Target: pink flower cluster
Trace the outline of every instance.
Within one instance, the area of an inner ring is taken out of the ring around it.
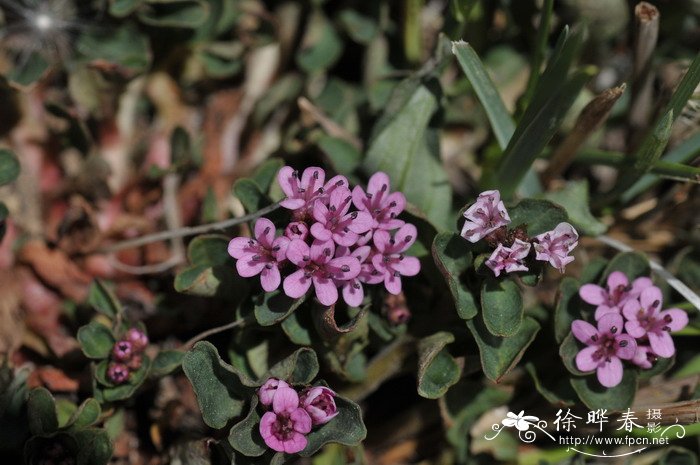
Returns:
[[[310,387],[299,393],[286,382],[275,378],[270,378],[259,388],[258,395],[261,404],[269,410],[262,416],[259,427],[259,431],[267,446],[276,451],[290,454],[299,452],[305,448],[307,444],[306,434],[310,433],[313,427],[322,425],[333,419],[338,413],[334,398],[336,394],[329,388],[322,386]]]
[[[563,272],[566,265],[575,259],[570,254],[578,243],[578,232],[568,223],[560,223],[552,230],[541,234],[529,240],[524,231],[519,228],[513,231],[509,231],[507,226],[511,221],[498,190],[489,190],[481,193],[474,204],[467,209],[463,215],[466,219],[461,232],[462,237],[473,243],[485,238],[496,247],[492,254],[485,262],[497,278],[502,272],[509,273],[529,270],[525,262],[533,247],[536,253],[535,260],[548,262],[552,266]]]
[[[605,288],[591,283],[580,287],[579,294],[582,300],[597,307],[594,316],[597,321],[597,328],[584,320],[577,320],[572,323],[572,333],[578,340],[586,345],[576,356],[576,366],[582,371],[596,371],[599,382],[606,387],[613,387],[620,383],[623,375],[622,360],[627,360],[643,369],[650,369],[657,357],[669,358],[675,354],[675,348],[670,332],[682,330],[688,323],[688,316],[683,310],[675,308],[662,310],[662,295],[660,289],[654,286],[650,278],[646,277],[637,278],[631,283],[626,275],[618,270],[608,276]]]
[[[149,342],[148,338],[145,333],[136,328],[131,328],[126,333],[123,338],[116,342],[112,349],[110,362],[107,369],[107,377],[109,381],[115,384],[122,384],[127,381],[131,373],[138,370],[141,366],[142,362],[142,355]]]
[[[318,301],[327,306],[335,304],[339,297],[338,287],[342,289],[342,297],[348,305],[359,306],[364,298],[364,285],[383,283],[391,294],[400,294],[402,287],[401,276],[415,276],[420,270],[420,261],[415,257],[406,256],[405,252],[416,240],[417,232],[416,227],[397,218],[404,208],[407,201],[401,192],[390,192],[390,182],[386,173],[378,172],[371,177],[366,191],[357,185],[351,192],[346,177],[336,176],[325,182],[325,171],[317,167],[307,168],[301,175],[290,167],[283,167],[278,174],[278,181],[286,197],[280,205],[293,211],[293,221],[285,227],[283,235],[277,236],[274,224],[266,218],[259,218],[254,225],[254,238],[238,237],[231,240],[228,247],[229,254],[237,260],[236,266],[241,277],[259,276],[263,289],[268,292],[277,289],[281,282],[285,294],[293,298],[302,297],[313,285]],[[290,266],[291,272],[282,280],[281,269]]]

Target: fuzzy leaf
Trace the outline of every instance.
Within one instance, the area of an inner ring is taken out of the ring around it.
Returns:
[[[578,292],[581,285],[576,279],[569,277],[564,277],[561,282],[558,289],[554,319],[555,338],[560,344],[571,331],[571,325],[574,320],[581,318],[581,309],[585,304],[581,299]]]
[[[20,165],[18,160],[11,151],[4,149],[0,149],[0,186],[6,185],[14,181],[20,173]]]
[[[161,377],[169,374],[177,370],[181,365],[185,355],[184,351],[178,350],[161,350],[154,360],[151,369],[151,374],[155,377]]]
[[[367,436],[367,431],[362,419],[361,411],[359,406],[353,402],[339,395],[335,397],[336,405],[339,413],[334,419],[314,430],[307,435],[308,444],[306,448],[299,453],[303,457],[308,457],[314,454],[324,445],[328,443],[337,443],[345,445],[352,446],[359,444]]]
[[[419,340],[418,349],[419,360],[418,365],[418,394],[429,399],[436,399],[443,396],[451,386],[459,380],[461,373],[461,368],[446,348],[448,344],[454,342],[454,336],[447,332],[440,332]]]
[[[30,391],[27,402],[29,425],[30,430],[33,435],[45,435],[53,433],[57,430],[59,426],[55,401],[52,395],[47,389],[40,387]]]
[[[98,421],[102,411],[99,402],[92,398],[88,398],[76,409],[66,423],[63,428],[74,430],[79,430],[92,425]]]
[[[187,254],[189,260],[192,265],[210,266],[211,267],[219,265],[232,264],[232,259],[228,252],[228,245],[229,241],[227,236],[210,234],[208,235],[201,235],[194,238],[188,245]]]
[[[637,370],[628,368],[624,370],[622,381],[616,386],[611,388],[607,388],[601,385],[595,374],[583,377],[576,377],[571,379],[571,384],[583,403],[590,409],[593,410],[604,408],[611,410],[620,410],[625,409],[631,406],[635,396],[637,387]]]
[[[524,199],[514,206],[508,209],[509,215],[511,219],[511,226],[518,226],[526,223],[528,235],[532,237],[551,230],[555,228],[559,223],[568,221],[568,217],[565,210],[561,207],[547,200],[529,199]]]
[[[497,280],[493,278],[487,278],[485,281],[481,290],[481,306],[483,319],[487,329],[495,336],[506,337],[515,335],[518,331],[522,323],[524,310],[523,302],[521,292],[517,284],[512,279]]]
[[[648,259],[643,254],[636,252],[625,252],[617,255],[610,261],[599,283],[601,285],[605,285],[608,276],[614,271],[622,271],[631,281],[638,277],[645,276],[650,276],[651,271]]]
[[[272,377],[284,380],[291,384],[308,384],[315,378],[318,373],[319,369],[318,359],[314,350],[307,348],[300,348],[288,357],[271,367],[267,375],[262,378],[258,384],[262,384],[267,378]]]
[[[584,234],[595,236],[602,234],[607,230],[607,226],[596,219],[591,213],[589,207],[589,198],[588,183],[585,179],[581,181],[570,181],[562,190],[547,192],[543,197],[563,207],[566,211],[571,222],[580,234]]]
[[[322,71],[329,68],[340,58],[343,48],[343,43],[338,36],[332,24],[324,15],[320,9],[316,9],[311,15],[307,24],[307,28],[302,41],[301,45],[296,54],[296,62],[300,68],[308,73],[312,73]]]
[[[258,457],[264,454],[268,449],[262,437],[259,432],[259,426],[261,418],[257,408],[259,400],[256,394],[251,399],[250,411],[246,417],[231,428],[228,438],[229,444],[237,451],[249,457]]]
[[[233,187],[233,191],[235,195],[241,202],[248,213],[253,213],[271,204],[270,200],[257,183],[251,179],[247,178],[243,178],[236,181]]]
[[[477,315],[478,308],[473,295],[460,280],[460,275],[472,265],[472,254],[469,248],[467,241],[457,234],[446,232],[436,235],[432,245],[432,255],[437,266],[446,281],[452,295],[458,315],[463,319],[468,320]]]
[[[80,343],[82,351],[88,358],[97,359],[104,359],[108,357],[116,341],[115,340],[111,330],[102,324],[96,322],[92,322],[87,325],[80,328],[76,337]]]
[[[107,316],[111,319],[117,318],[115,317],[122,312],[121,304],[112,291],[108,288],[104,282],[96,278],[89,287],[87,302],[97,311]]]
[[[258,323],[263,326],[270,326],[280,322],[293,312],[305,301],[305,296],[298,299],[293,299],[287,296],[282,291],[278,290],[270,293],[265,293],[261,302],[255,305],[254,311],[255,317]]]

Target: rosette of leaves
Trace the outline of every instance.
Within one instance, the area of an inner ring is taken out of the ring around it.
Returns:
[[[258,404],[257,389],[270,377],[278,378],[297,388],[322,384],[320,380],[313,382],[318,373],[319,366],[316,354],[311,348],[302,348],[275,364],[261,377],[255,378],[237,367],[222,360],[216,348],[208,342],[199,342],[184,357],[183,370],[193,386],[204,421],[211,428],[228,431],[228,438],[223,446],[233,457],[233,462],[243,461],[253,463],[282,463],[286,457],[267,448],[259,432],[260,419],[263,413]],[[367,435],[359,406],[345,397],[338,395],[335,399],[339,413],[333,420],[315,429],[307,435],[308,445],[298,454],[304,457],[313,456],[324,444],[337,443],[350,446],[359,444]]]
[[[435,236],[432,246],[433,258],[449,289],[458,316],[465,321],[478,346],[482,368],[488,379],[497,382],[515,367],[540,330],[540,323],[532,317],[526,315],[523,294],[523,286],[534,286],[541,280],[544,270],[542,263],[531,259],[527,261],[528,271],[504,274],[497,278],[484,264],[491,252],[484,240],[472,244],[455,232],[440,232]],[[567,213],[563,208],[547,200],[525,199],[515,205],[507,207],[511,220],[510,226],[522,230],[532,237],[552,229],[559,223],[570,221]]]
[[[183,355],[182,351],[170,350],[160,351],[154,361],[144,353],[142,357],[141,365],[133,371],[124,383],[116,384],[108,379],[107,372],[113,347],[123,334],[131,327],[135,327],[147,334],[145,326],[141,323],[134,324],[128,324],[123,317],[123,310],[121,304],[107,286],[102,281],[96,281],[90,286],[88,302],[100,315],[99,321],[95,320],[79,329],[77,337],[83,353],[93,361],[93,386],[95,398],[101,402],[113,402],[130,398],[146,380],[150,376],[163,376],[170,373],[179,368]]]
[[[31,436],[24,446],[24,459],[27,464],[34,465],[49,463],[75,463],[79,465],[100,465],[109,463],[112,453],[112,445],[106,430],[93,426],[99,421],[102,412],[98,401],[92,398],[85,400],[79,407],[69,402],[62,402],[59,409],[57,402],[46,388],[38,388],[29,392],[27,403],[27,418]]]

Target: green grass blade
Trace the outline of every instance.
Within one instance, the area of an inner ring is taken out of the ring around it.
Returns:
[[[523,109],[527,107],[533,96],[540,77],[540,70],[545,57],[547,45],[547,41],[550,31],[554,0],[545,0],[543,7],[537,34],[535,46],[532,56],[531,65],[531,70],[526,90],[519,103]]]
[[[471,46],[465,41],[453,42],[452,51],[457,57],[459,63],[474,89],[486,112],[499,145],[503,150],[507,146],[515,130],[515,125],[499,94],[481,61]]]
[[[695,58],[689,67],[689,68],[671,98],[663,114],[673,111],[673,120],[675,121],[676,118],[681,115],[683,109],[700,83],[700,53],[695,56]]]

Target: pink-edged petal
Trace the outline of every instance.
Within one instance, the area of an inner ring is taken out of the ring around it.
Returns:
[[[309,195],[313,193],[315,194],[324,184],[325,180],[325,171],[318,167],[310,167],[305,169],[302,175],[301,182],[301,186],[307,191]]]
[[[312,424],[312,420],[308,413],[302,408],[297,408],[290,416],[293,423],[293,427],[295,431],[305,434],[311,431]]]
[[[348,227],[351,231],[355,233],[360,234],[364,233],[370,230],[374,225],[374,220],[370,214],[364,211],[356,212],[356,218],[352,221]]]
[[[273,411],[278,414],[286,412],[287,413],[293,413],[299,406],[299,397],[296,391],[292,387],[279,386],[273,399]]]
[[[359,263],[364,263],[367,259],[369,256],[371,252],[371,246],[360,246],[356,248],[356,249],[352,251],[351,255],[358,259]]]
[[[333,233],[331,237],[334,242],[340,246],[349,247],[354,246],[359,238],[359,235],[351,231],[346,232],[339,232]]]
[[[228,245],[228,252],[231,257],[238,259],[240,259],[247,255],[253,255],[257,253],[257,249],[258,243],[253,239],[246,237],[236,237],[231,240]],[[251,240],[254,243],[251,246]]]
[[[286,259],[286,252],[290,242],[290,239],[284,236],[280,236],[273,241],[272,248],[272,252],[276,261],[280,262]]]
[[[635,338],[642,338],[648,332],[640,324],[638,320],[628,320],[625,324],[625,329],[627,333],[631,336]]]
[[[297,453],[303,450],[307,445],[308,441],[306,437],[302,434],[298,432],[293,432],[291,437],[287,440],[283,442],[284,448],[284,452],[291,454]]]
[[[324,224],[318,222],[311,225],[310,231],[313,237],[318,240],[323,241],[327,241],[331,240],[333,235],[331,231],[326,228]]]
[[[384,281],[386,289],[392,294],[397,295],[401,292],[402,288],[401,276],[396,276],[392,273],[387,273],[385,276]]]
[[[626,360],[630,360],[634,357],[636,350],[637,344],[635,340],[632,336],[628,335],[621,335],[616,338],[616,355],[621,359]]]
[[[280,186],[282,190],[288,197],[292,197],[296,194],[293,186],[294,175],[293,177],[294,169],[288,166],[283,166],[279,171],[277,175],[277,179]]]
[[[303,267],[310,261],[311,257],[310,249],[308,245],[303,241],[299,239],[295,239],[289,242],[286,253],[286,258],[295,265],[299,267]]]
[[[392,230],[397,229],[401,227],[405,224],[406,224],[405,221],[397,219],[393,219],[385,221],[384,221],[380,224],[377,227],[384,230]]]
[[[597,368],[597,378],[602,385],[609,388],[617,385],[621,382],[623,374],[623,368],[621,360],[616,357],[611,357],[610,361],[604,363]]]
[[[601,305],[596,308],[596,309],[594,317],[597,321],[605,315],[611,313],[615,314],[619,314],[620,312],[618,308],[616,307],[609,307],[605,305]]]
[[[335,279],[344,280],[352,279],[358,276],[361,270],[361,263],[354,257],[348,256],[350,257],[341,257],[332,259],[328,264],[327,267],[333,271]]]
[[[312,261],[318,264],[324,264],[331,260],[334,256],[335,252],[335,243],[331,240],[323,241],[315,240],[312,244],[310,248],[310,254]]]
[[[347,211],[351,205],[352,195],[349,189],[344,187],[340,187],[332,191],[330,195],[329,200],[329,209],[334,211],[333,213],[338,216],[343,216]]]
[[[236,263],[236,267],[238,272],[241,277],[250,277],[258,275],[265,268],[266,262],[261,260],[253,260],[254,255],[248,255],[243,258],[238,260]]]
[[[415,226],[411,224],[405,224],[398,230],[394,237],[395,243],[395,247],[397,252],[402,252],[408,249],[415,241],[417,237],[417,230]]]
[[[285,199],[280,202],[280,206],[287,209],[294,210],[298,209],[304,206],[306,203],[303,199],[297,198],[287,198],[289,199]]]
[[[260,279],[262,287],[266,292],[271,292],[277,289],[281,282],[281,276],[278,267],[275,265],[273,265],[269,268],[264,268],[260,275]]]
[[[624,326],[624,322],[622,316],[618,314],[609,313],[603,316],[598,322],[598,332],[601,334],[606,334],[619,335],[623,330]]]
[[[355,279],[343,285],[342,294],[344,300],[349,306],[354,307],[359,307],[364,299],[364,290],[362,284],[356,279]]]
[[[664,321],[665,326],[669,327],[673,333],[674,332],[679,331],[686,327],[689,321],[688,316],[686,312],[680,309],[676,308],[672,308],[659,313],[659,318]]]
[[[661,290],[657,287],[653,286],[644,289],[640,294],[639,298],[642,308],[647,309],[653,308],[656,314],[661,308],[663,300]]]
[[[613,271],[608,277],[606,282],[608,287],[611,291],[615,289],[620,286],[625,287],[630,283],[626,275],[622,272],[618,271]]]
[[[572,323],[571,330],[575,338],[581,342],[587,344],[591,344],[592,342],[591,338],[598,335],[598,330],[594,326],[587,322],[582,320],[576,320]]]
[[[383,172],[377,172],[370,177],[367,188],[367,192],[375,196],[377,193],[384,192],[384,195],[388,194],[390,187],[390,180],[387,174]]]
[[[639,277],[634,280],[632,284],[632,294],[638,295],[645,289],[653,286],[653,281],[648,277]]]
[[[388,196],[387,200],[387,204],[395,203],[396,206],[390,207],[390,211],[396,214],[398,214],[404,210],[406,205],[406,199],[403,193],[399,192],[394,192]]]
[[[369,200],[366,195],[365,191],[359,186],[356,186],[352,191],[353,203],[358,210],[365,211],[369,209]]]
[[[316,200],[313,206],[313,218],[318,222],[325,224],[329,215],[329,211],[327,206],[323,202]]]
[[[419,259],[415,257],[404,257],[403,259],[398,261],[391,264],[391,266],[394,270],[399,272],[402,276],[414,276],[419,273],[421,267]]]
[[[626,302],[622,308],[622,313],[626,319],[631,320],[636,320],[641,309],[639,302],[635,298]]]
[[[264,441],[268,447],[276,451],[280,452],[284,451],[283,443],[274,434],[273,428],[277,418],[276,414],[268,411],[262,416],[259,427],[259,431]]]
[[[324,187],[325,192],[330,192],[332,193],[334,189],[340,188],[344,187],[349,189],[349,185],[348,181],[346,177],[341,175],[337,175],[328,180]]]
[[[375,269],[383,275],[390,272],[385,262],[384,261],[384,256],[380,254],[376,254],[372,257],[371,262]]]
[[[285,278],[283,284],[283,288],[286,295],[292,298],[300,298],[308,291],[312,283],[311,278],[306,278],[304,270],[298,270]]]
[[[599,365],[600,361],[594,359],[593,354],[598,350],[598,346],[588,346],[579,351],[575,358],[576,366],[580,371],[587,372],[595,370]]]
[[[259,218],[256,222],[254,228],[254,233],[257,240],[267,249],[271,249],[273,243],[275,239],[275,232],[276,232],[274,224],[270,220],[266,218]]]
[[[374,232],[373,237],[374,244],[376,248],[379,252],[384,253],[392,246],[390,242],[391,236],[389,232],[384,230],[378,230]]]
[[[647,333],[647,334],[652,351],[657,355],[664,358],[668,358],[673,356],[675,352],[675,348],[673,340],[670,334],[666,331],[655,331]]]
[[[605,296],[608,294],[603,288],[597,285],[593,284],[584,284],[579,290],[579,295],[583,301],[588,303],[592,305],[600,305],[606,302]]]
[[[314,276],[313,280],[316,296],[320,303],[325,306],[330,306],[336,303],[338,299],[338,292],[335,283],[330,279]]]

